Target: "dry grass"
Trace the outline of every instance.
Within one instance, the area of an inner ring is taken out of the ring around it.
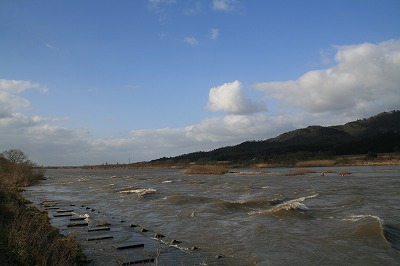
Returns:
[[[43,213],[34,208],[26,206],[26,202],[17,192],[0,189],[0,196],[1,200],[0,209],[0,240],[5,252],[10,259],[9,260],[14,261],[16,265],[81,265],[86,259],[73,238],[62,236],[55,228],[50,225],[46,212]]]
[[[187,174],[202,174],[221,175],[229,172],[229,169],[224,166],[218,165],[191,165],[191,166],[183,171],[182,172],[182,173]]]
[[[301,167],[328,167],[333,166],[336,164],[336,160],[310,160],[308,161],[301,161],[296,163],[296,166]]]
[[[311,173],[315,173],[315,171],[310,169],[298,169],[294,170],[286,174],[286,176],[290,176],[303,175]]]
[[[35,208],[27,205],[31,202],[24,199],[18,192],[18,186],[26,186],[34,183],[43,178],[45,171],[41,168],[34,168],[34,164],[29,161],[17,163],[6,159],[0,156],[0,254],[0,264],[13,265],[81,265],[86,261],[86,257],[81,251],[73,238],[65,237],[59,233],[59,231],[50,225],[47,212],[41,212]]]
[[[241,175],[257,175],[268,174],[272,174],[272,172],[268,171],[231,171],[230,173]]]
[[[269,168],[280,167],[281,165],[282,164],[272,163],[260,163],[252,165],[252,167],[257,168]]]

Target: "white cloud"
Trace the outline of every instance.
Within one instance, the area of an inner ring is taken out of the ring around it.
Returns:
[[[219,36],[219,30],[218,28],[214,28],[210,30],[210,38],[213,40],[217,40]]]
[[[25,108],[29,107],[30,103],[29,101],[23,98],[14,95],[7,92],[4,92],[0,91],[0,118],[5,116],[5,113],[9,115],[21,109],[21,108]]]
[[[212,7],[215,10],[227,12],[230,12],[234,10],[235,8],[236,0],[213,0]]]
[[[207,109],[213,111],[222,111],[233,114],[248,114],[260,112],[266,110],[266,106],[261,102],[256,102],[246,98],[243,92],[243,88],[242,83],[236,80],[236,81],[228,83],[224,83],[223,85],[210,89],[208,102]]]
[[[267,82],[256,84],[255,88],[266,93],[267,97],[277,99],[287,108],[298,108],[307,112],[315,113],[322,112],[346,112],[370,115],[381,111],[399,108],[400,98],[400,40],[393,40],[375,44],[367,43],[349,46],[338,46],[335,58],[337,65],[327,69],[309,71],[296,80],[277,82]]]
[[[0,91],[6,91],[12,93],[19,93],[25,90],[30,89],[35,89],[42,92],[46,92],[48,91],[47,87],[43,86],[39,84],[30,82],[31,81],[17,80],[10,80],[0,79]]]
[[[334,117],[326,114],[317,114],[311,115],[304,113],[273,115],[262,114],[242,115],[236,115],[230,114],[223,117],[205,119],[197,124],[180,128],[168,128],[133,130],[126,135],[118,137],[93,138],[88,130],[80,128],[70,129],[57,126],[30,124],[21,124],[18,131],[8,132],[0,131],[0,145],[4,150],[12,148],[20,148],[29,155],[32,160],[40,164],[51,165],[76,165],[110,163],[127,163],[129,157],[132,162],[156,159],[164,156],[169,157],[197,151],[206,151],[225,146],[238,144],[244,141],[265,139],[273,137],[283,132],[313,124],[341,123],[348,122],[348,117],[339,116]]]
[[[189,37],[185,37],[184,39],[184,43],[185,42],[193,46],[195,46],[199,44],[198,40],[194,37],[190,36]]]
[[[12,123],[12,120],[16,119],[18,120],[23,116],[18,112],[22,109],[30,107],[30,102],[26,99],[15,95],[29,89],[34,89],[38,90],[42,92],[47,92],[47,88],[39,84],[33,83],[29,81],[19,80],[12,80],[0,79],[0,125],[4,125],[5,121],[7,121],[7,124]]]

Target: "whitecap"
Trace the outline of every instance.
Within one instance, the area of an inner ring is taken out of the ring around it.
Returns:
[[[341,219],[344,221],[356,222],[359,221],[363,219],[374,219],[378,221],[382,224],[383,224],[383,220],[380,217],[372,215],[350,215],[345,218]]]
[[[85,217],[84,221],[85,220],[87,222],[89,222],[90,218],[89,220],[90,216],[91,215],[84,213],[86,214],[84,214],[80,217]]]
[[[157,192],[157,190],[155,189],[149,188],[146,188],[142,189],[136,189],[120,191],[117,193],[124,193],[128,194],[132,193],[136,193],[137,195],[142,197],[147,194],[153,194]]]
[[[294,210],[298,210],[304,212],[309,211],[309,210],[308,206],[303,203],[301,202],[303,202],[307,199],[313,198],[318,196],[318,194],[302,197],[295,199],[286,201],[276,205],[272,208],[267,210],[254,212],[249,213],[250,215],[255,214],[275,214],[288,211]]]

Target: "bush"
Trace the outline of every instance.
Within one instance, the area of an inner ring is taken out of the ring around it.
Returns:
[[[27,155],[20,150],[16,149],[11,149],[0,154],[0,184],[4,186],[27,186],[35,183],[39,180],[44,178],[44,174],[45,172],[43,168],[37,167],[34,163],[29,160]]]

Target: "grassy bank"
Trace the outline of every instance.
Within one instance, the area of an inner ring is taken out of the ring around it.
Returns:
[[[2,265],[81,265],[85,261],[85,257],[80,250],[73,238],[65,237],[58,232],[58,230],[51,226],[48,219],[47,213],[40,212],[35,208],[29,206],[27,201],[22,198],[16,190],[6,189],[0,188],[0,245],[2,249],[0,253],[4,253]]]
[[[248,159],[244,159],[241,161],[209,161],[209,162],[175,161],[173,159],[167,160],[158,160],[128,164],[114,164],[92,165],[82,166],[81,168],[90,170],[97,169],[107,170],[154,169],[185,169],[182,171],[188,173],[211,174],[220,172],[214,171],[208,167],[212,165],[227,169],[238,168],[264,168],[287,167],[324,167],[347,166],[361,166],[384,165],[400,165],[400,153],[385,153],[377,154],[371,153],[367,154],[347,155],[330,155],[329,158],[319,158],[317,154],[311,154],[298,153],[289,155],[272,157],[268,160]],[[224,173],[228,172],[223,170]]]
[[[0,265],[81,265],[85,263],[86,259],[73,238],[67,237],[60,234],[58,230],[51,226],[46,212],[41,212],[32,206],[29,201],[25,200],[18,191],[18,187],[33,184],[43,177],[44,171],[39,168],[35,168],[34,164],[22,157],[18,160],[11,160],[15,157],[7,157],[1,154],[0,159]]]

